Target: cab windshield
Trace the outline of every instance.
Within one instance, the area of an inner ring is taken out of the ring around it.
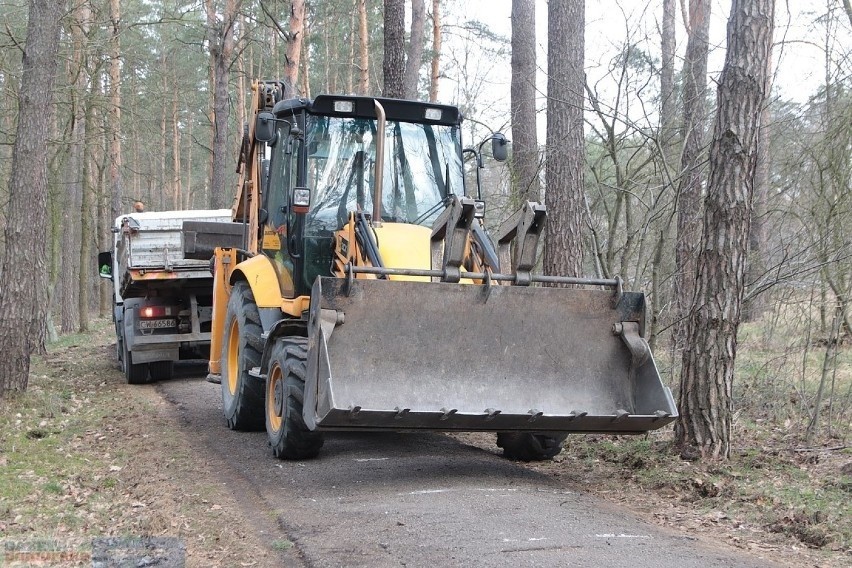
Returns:
[[[442,204],[448,193],[463,194],[460,138],[457,127],[440,125],[387,121],[385,132],[384,167],[381,217],[383,221],[431,225],[443,209]],[[306,235],[326,235],[344,226],[350,211],[372,213],[375,164],[375,140],[377,133],[377,121],[373,119],[309,116],[306,129],[307,165],[307,184],[312,190],[312,206],[307,218]]]

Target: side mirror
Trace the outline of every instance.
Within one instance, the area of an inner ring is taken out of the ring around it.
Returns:
[[[267,142],[272,141],[275,135],[275,119],[273,114],[269,112],[262,112],[258,114],[256,122],[254,135],[256,140],[260,142]]]
[[[102,252],[98,254],[99,277],[112,280],[112,254],[111,250],[106,252]]]
[[[495,160],[499,162],[505,162],[508,156],[508,141],[502,133],[497,132],[492,135],[492,155]]]

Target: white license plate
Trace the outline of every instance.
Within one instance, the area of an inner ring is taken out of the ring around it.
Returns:
[[[157,319],[155,320],[139,320],[139,328],[145,330],[159,329],[168,328],[172,328],[176,327],[176,319]]]

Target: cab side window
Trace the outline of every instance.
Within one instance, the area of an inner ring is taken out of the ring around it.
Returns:
[[[272,149],[272,154],[270,166],[268,190],[269,191],[267,204],[269,215],[269,224],[275,229],[286,225],[288,213],[289,198],[296,183],[298,168],[299,140],[294,140],[289,136],[290,128],[289,124],[282,124],[278,130],[278,135]]]

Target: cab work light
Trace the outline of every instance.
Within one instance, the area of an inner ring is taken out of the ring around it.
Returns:
[[[352,113],[354,110],[354,105],[353,101],[347,100],[335,100],[333,104],[334,111],[340,113]]]
[[[297,213],[307,213],[309,209],[311,196],[309,188],[295,187],[293,194],[293,211]]]
[[[442,119],[442,110],[438,108],[426,108],[424,112],[424,119],[429,120],[438,121]]]

